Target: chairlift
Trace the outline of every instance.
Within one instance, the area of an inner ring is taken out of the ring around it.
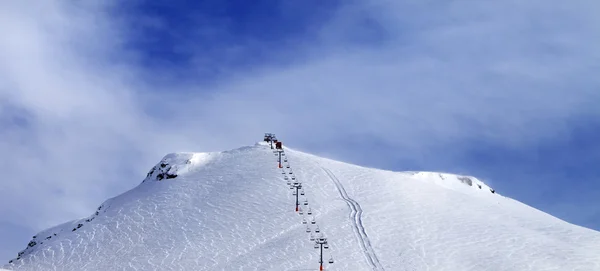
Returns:
[[[288,159],[286,158],[285,157],[284,162],[288,162]]]
[[[304,212],[303,211],[301,207],[299,210],[299,214],[302,215],[303,215]]]
[[[290,189],[294,189],[294,186],[290,186]]]
[[[284,176],[284,180],[288,180],[290,178],[288,176]]]
[[[296,180],[295,176],[292,176],[292,180]]]
[[[308,205],[308,201],[306,199],[304,202],[304,205]]]
[[[292,195],[295,196],[298,194],[294,191]]]
[[[292,172],[291,170],[289,173],[290,175],[294,173]]]
[[[310,237],[310,241],[315,241],[315,238],[313,234],[311,232]]]
[[[307,233],[311,232],[310,226],[309,228],[307,225],[306,231]]]
[[[282,173],[283,174],[285,175],[285,172],[283,170]]]
[[[329,249],[329,245],[326,243],[325,242],[324,247],[325,249]]]
[[[305,218],[303,218],[302,223],[303,224],[307,224],[307,222]]]
[[[335,263],[334,262],[333,257],[331,256],[328,262],[331,264]]]
[[[289,163],[287,166],[286,164],[286,168],[290,168],[290,167]]]
[[[291,183],[288,179],[287,184],[287,185],[291,185]]]
[[[315,230],[316,233],[319,233],[320,231],[319,227],[317,226]]]
[[[307,212],[308,215],[312,215],[312,211],[310,207]]]
[[[319,244],[317,243],[315,243],[314,248],[317,249],[319,248]]]
[[[314,218],[314,216],[311,222],[311,224],[316,224],[316,222]]]
[[[305,193],[303,189],[301,192],[301,195],[305,195]]]

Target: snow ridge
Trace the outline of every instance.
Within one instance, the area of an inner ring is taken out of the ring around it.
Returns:
[[[363,211],[359,203],[353,199],[349,197],[345,189],[337,177],[329,170],[323,167],[322,168],[325,172],[334,183],[340,195],[351,209],[350,218],[352,222],[355,233],[365,256],[367,260],[373,269],[374,270],[384,270],[374,250],[371,245],[371,243],[363,225],[362,220],[362,215]]]

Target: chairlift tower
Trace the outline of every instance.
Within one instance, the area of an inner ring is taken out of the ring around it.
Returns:
[[[323,261],[323,249],[329,249],[329,246],[326,238],[322,236],[320,237],[315,238],[315,243],[314,248],[316,249],[320,249],[320,257],[319,261],[320,265],[320,270],[324,270],[323,267],[324,262]],[[333,263],[333,259],[332,257],[329,261],[329,263]]]
[[[278,155],[278,166],[279,168],[283,168],[282,163],[282,157],[283,149],[277,149]]]
[[[296,197],[296,212],[300,211],[299,210],[299,190],[302,189],[302,184],[299,182],[294,182],[292,187],[296,189],[295,193]]]
[[[277,141],[276,137],[274,133],[265,133],[264,140],[265,142],[269,142],[272,150],[273,149],[274,149],[273,145],[273,141]]]

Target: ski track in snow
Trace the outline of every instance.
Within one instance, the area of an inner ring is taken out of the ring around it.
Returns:
[[[374,250],[371,245],[371,243],[362,223],[362,209],[359,203],[353,199],[349,197],[344,187],[336,176],[329,170],[323,167],[322,168],[325,172],[334,183],[340,195],[351,209],[350,218],[352,222],[355,233],[365,256],[367,260],[373,269],[374,270],[384,270]]]

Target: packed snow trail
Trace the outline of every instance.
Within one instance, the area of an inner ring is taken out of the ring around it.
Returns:
[[[323,167],[322,168],[334,183],[340,195],[351,209],[350,218],[352,222],[355,233],[360,244],[364,254],[367,260],[373,269],[374,270],[384,270],[374,250],[371,245],[371,243],[362,223],[362,213],[363,211],[359,203],[353,199],[349,197],[345,189],[337,177],[329,170]]]

